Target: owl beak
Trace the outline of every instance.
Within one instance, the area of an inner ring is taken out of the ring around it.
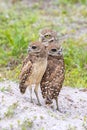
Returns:
[[[44,41],[44,36],[41,36],[41,40]]]
[[[44,37],[44,35],[40,34],[40,37]]]
[[[60,55],[60,52],[58,52],[58,55]]]
[[[42,39],[43,37],[45,36],[41,34],[41,33],[39,34]]]
[[[54,37],[53,37],[47,42],[53,42],[54,41]]]
[[[30,52],[31,51],[31,47],[28,47],[28,50],[26,51]]]
[[[62,51],[58,51],[58,55],[62,55]]]
[[[42,43],[46,48],[48,46],[48,42],[42,42]]]
[[[39,39],[39,41],[43,42],[44,40],[44,36],[42,34]]]
[[[62,55],[62,46],[58,52],[59,55]]]

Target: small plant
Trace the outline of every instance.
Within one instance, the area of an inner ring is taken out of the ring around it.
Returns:
[[[12,130],[13,128],[13,124],[10,124],[10,129]]]
[[[7,88],[3,86],[4,87],[0,87],[0,91],[3,92],[8,91],[8,93],[11,89],[9,85]]]
[[[57,115],[49,110],[48,112],[49,116],[56,118],[58,118]]]
[[[34,116],[34,120],[38,119],[37,118],[37,116]]]
[[[40,116],[40,119],[44,119],[44,117],[42,116]]]
[[[69,125],[67,130],[76,130],[78,129],[74,126]]]
[[[45,128],[43,127],[39,130],[45,130]]]
[[[4,113],[5,117],[8,117],[6,118],[11,117],[14,115],[15,111],[16,107],[17,109],[18,103],[16,103],[18,102],[14,103],[8,107],[8,108],[7,112]]]
[[[83,126],[85,129],[86,130],[87,130],[87,116],[84,116],[83,125]]]
[[[0,91],[2,92],[6,91],[6,88],[4,87],[0,87]]]
[[[21,125],[21,129],[23,130],[27,130],[28,128],[32,128],[33,126],[33,121],[32,121],[29,119],[25,119],[23,123]]]

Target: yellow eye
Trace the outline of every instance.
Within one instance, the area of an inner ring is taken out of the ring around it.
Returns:
[[[50,35],[46,35],[45,38],[50,38],[52,36]]]

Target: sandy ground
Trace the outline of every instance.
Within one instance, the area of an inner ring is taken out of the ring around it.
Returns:
[[[36,98],[33,92],[33,102],[35,103],[30,103],[29,95],[29,91],[28,89],[24,95],[21,94],[19,90],[18,85],[16,82],[8,81],[2,81],[4,82],[0,82],[0,130],[87,130],[87,91],[84,92],[79,89],[75,88],[65,87],[64,86],[60,93],[59,98],[59,105],[61,112],[56,111],[55,101],[54,104],[54,108],[46,107],[42,98],[40,90],[39,91],[40,100],[42,105],[43,106],[39,106],[38,107]]]

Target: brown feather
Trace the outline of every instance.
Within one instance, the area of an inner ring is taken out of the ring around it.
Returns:
[[[39,42],[34,42],[34,44],[33,42],[30,46],[32,50],[32,46],[35,46],[39,48],[41,50],[37,51],[39,50],[35,51],[30,51],[29,50],[28,55],[23,62],[23,63],[20,75],[20,81],[19,85],[20,91],[21,93],[25,93],[27,87],[29,86],[31,88],[33,84],[35,84],[39,85],[39,84],[44,73],[46,69],[47,63],[47,53],[44,45]]]
[[[62,86],[64,79],[64,71],[65,69],[64,64],[63,55],[59,56],[55,56],[49,55],[48,58],[48,62],[46,71],[42,78],[41,83],[41,89],[43,98],[47,99],[45,101],[46,104],[50,104],[52,103],[52,99],[56,99],[57,98],[62,87]],[[55,46],[54,42],[51,47],[51,45],[48,45],[49,49],[54,48],[52,47],[56,47]]]

